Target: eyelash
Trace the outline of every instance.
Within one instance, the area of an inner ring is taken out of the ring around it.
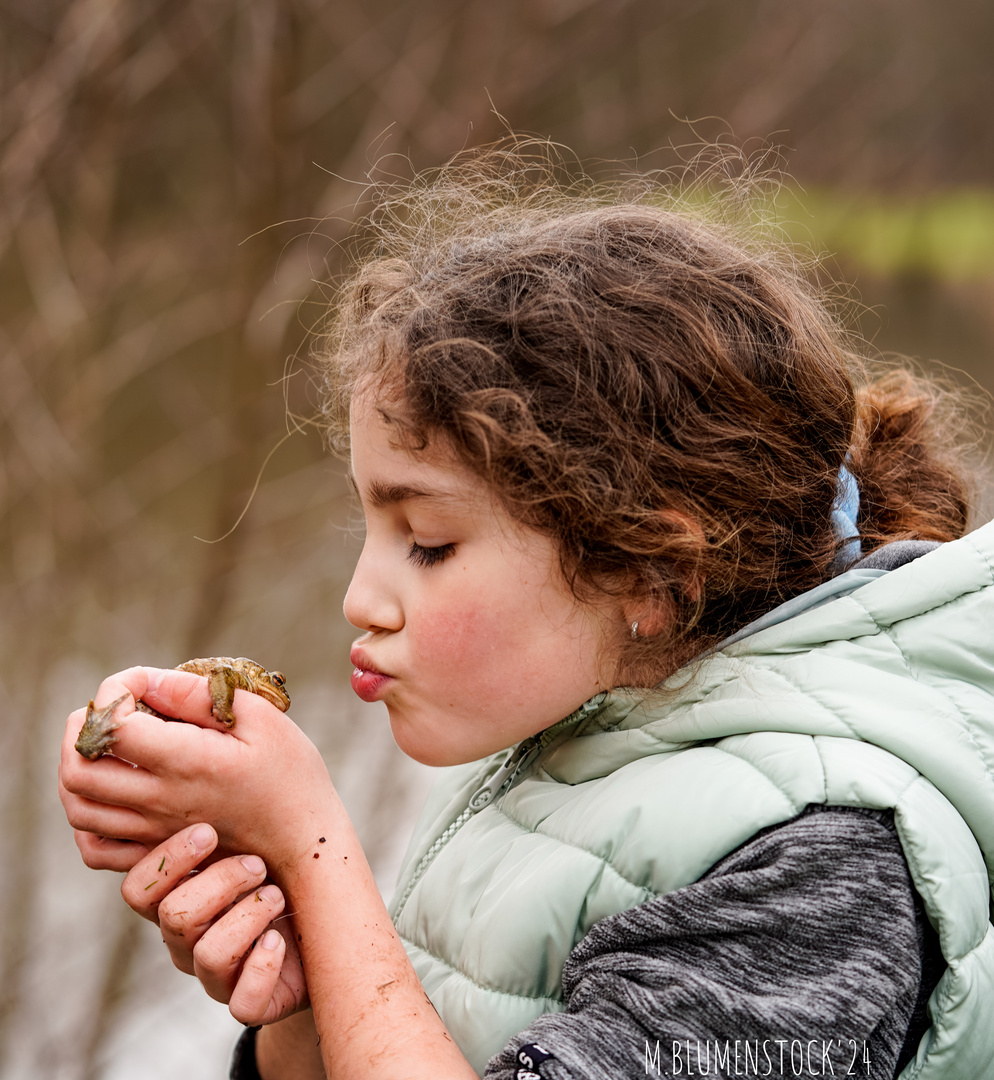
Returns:
[[[428,547],[412,542],[408,554],[409,559],[416,565],[420,567],[430,567],[442,562],[454,552],[456,546],[451,543],[433,547]]]

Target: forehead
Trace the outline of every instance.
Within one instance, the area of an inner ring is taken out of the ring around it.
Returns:
[[[436,437],[425,447],[412,448],[395,419],[396,406],[380,397],[373,388],[367,387],[353,398],[351,409],[351,466],[349,479],[367,508],[380,508],[413,499],[428,498],[449,502],[476,503],[490,501],[489,492],[484,482],[459,461],[454,451],[442,437]]]

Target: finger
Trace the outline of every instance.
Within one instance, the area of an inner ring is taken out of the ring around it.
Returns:
[[[149,850],[146,846],[133,841],[114,839],[86,832],[74,830],[74,838],[85,865],[91,868],[125,872],[131,869]]]
[[[148,675],[143,698],[144,702],[166,716],[208,727],[216,727],[218,722],[212,713],[212,704],[206,677],[195,673],[170,669],[146,669]]]
[[[134,667],[110,676],[101,683],[94,697],[93,706],[98,710],[123,699],[111,716],[115,724],[112,754],[130,761],[141,760],[127,752],[134,747],[122,745],[130,741],[124,737],[137,725],[144,730],[156,730],[156,724],[148,722],[155,719],[161,725],[161,719],[135,709],[135,702],[142,701],[166,716],[205,727],[216,727],[216,722],[211,713],[211,704],[206,679],[192,673],[172,671],[149,667]],[[86,719],[86,713],[78,710],[67,721],[67,740],[74,744]]]
[[[146,666],[136,666],[117,673],[103,680],[94,697],[96,707],[102,707],[124,694],[130,695],[136,702],[140,700],[167,716],[193,723],[214,724],[206,678],[194,673]]]
[[[290,1001],[276,1001],[277,991],[280,985],[280,974],[286,949],[286,944],[281,934],[273,928],[263,934],[246,958],[228,1004],[231,1015],[242,1024],[254,1025],[274,1022],[290,1010]]]
[[[176,718],[214,730],[237,734],[245,723],[271,723],[274,716],[283,717],[283,713],[263,697],[240,688],[234,690],[234,711],[238,719],[233,727],[223,726],[213,715],[208,679],[204,676],[174,669],[147,669],[148,677],[143,699],[146,704],[167,716]]]
[[[219,762],[241,745],[223,731],[204,729],[192,724],[170,722],[144,712],[134,712],[127,715],[117,730],[112,753],[89,761],[75,750],[74,741],[69,734],[63,744],[59,772],[60,788],[70,795],[80,796],[92,804],[162,810],[157,800],[159,789],[156,779],[183,777],[202,772],[204,759]],[[88,822],[77,827],[106,832],[101,824]],[[173,833],[188,823],[180,818],[165,834]],[[62,797],[68,813],[71,805]],[[93,811],[93,805],[81,809]]]
[[[97,707],[103,707],[123,695],[130,695],[134,701],[140,700],[148,685],[149,673],[155,669],[136,666],[111,675],[102,681],[94,697],[94,702]]]
[[[216,847],[218,838],[214,829],[206,823],[199,823],[182,830],[158,845],[135,864],[122,883],[121,890],[125,902],[144,918],[157,922],[159,905]]]
[[[64,733],[63,744],[63,752],[67,743],[74,743],[85,720],[86,712],[86,708],[81,708],[71,712],[67,719]]]
[[[183,776],[202,769],[205,756],[214,761],[218,756],[237,749],[240,744],[235,732],[219,727],[216,721],[208,721],[212,726],[202,726],[196,722],[179,723],[137,711],[117,731],[118,740],[113,749],[116,756],[139,767],[143,773],[161,776]],[[122,793],[142,787],[142,778],[120,774],[113,777],[115,792]]]
[[[69,823],[75,829],[121,839],[133,840],[153,846],[162,839],[162,835],[154,835],[152,829],[141,812],[126,806],[116,806],[94,800],[81,795],[75,795],[61,788],[63,806]]]
[[[193,949],[194,971],[210,996],[218,1001],[227,1002],[234,988],[244,959],[256,940],[283,910],[285,902],[282,892],[274,884],[267,884],[250,892],[221,917],[197,942]]]
[[[137,770],[135,765],[113,754],[107,754],[94,760],[89,760],[76,750],[75,743],[86,718],[86,710],[81,709],[74,712],[68,717],[61,750],[58,774],[62,801],[66,804],[65,794],[78,795],[95,802],[112,802],[116,782],[127,776],[133,782],[135,773],[139,771],[142,776],[148,775],[144,770]],[[122,731],[127,724],[138,718],[157,719],[142,713],[126,713],[123,703],[114,714],[114,720],[122,721],[115,733]],[[116,741],[112,750],[118,750]]]
[[[231,857],[221,860],[188,880],[159,904],[158,919],[163,939],[170,948],[190,950],[220,916],[247,894],[257,907],[261,901],[258,890],[266,875],[265,864],[257,855]],[[257,927],[247,937],[241,953],[278,910],[271,905],[276,900],[275,894],[268,899],[270,914],[264,919],[256,918]],[[283,902],[279,893],[280,911]],[[246,910],[252,910],[251,903]]]
[[[203,771],[204,758],[220,761],[223,756],[237,752],[243,741],[244,727],[228,730],[209,715],[210,702],[205,692],[206,711],[187,712],[179,723],[140,711],[128,715],[115,732],[117,740],[112,749],[115,757],[138,767],[139,775],[129,775],[123,770],[113,773],[107,772],[99,779],[109,785],[104,795],[107,800],[126,802],[144,787],[142,775],[171,776],[184,776]],[[284,715],[255,695],[244,694],[254,706],[274,711],[281,719]],[[103,764],[110,765],[114,759],[105,757],[95,762],[83,762],[91,767]],[[200,676],[177,673],[205,684],[206,680]],[[75,782],[97,782],[90,774],[85,781],[80,779]],[[78,776],[79,766],[71,775]]]

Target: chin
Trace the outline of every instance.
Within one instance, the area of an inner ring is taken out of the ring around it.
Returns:
[[[389,716],[391,730],[395,743],[405,755],[422,764],[432,767],[444,767],[467,763],[487,755],[485,751],[477,752],[472,748],[464,749],[461,753],[459,747],[453,746],[444,740],[434,736],[431,730],[421,730],[416,721],[412,723],[408,718],[390,709]]]
[[[437,741],[427,740],[416,731],[412,731],[411,726],[403,716],[397,715],[392,708],[389,712],[389,718],[392,735],[396,744],[406,756],[424,765],[435,767],[457,763],[447,759],[444,746]]]

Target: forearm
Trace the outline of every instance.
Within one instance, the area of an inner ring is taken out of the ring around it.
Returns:
[[[332,806],[310,850],[281,874],[305,969],[325,1072],[336,1080],[355,1080],[374,1076],[379,1080],[415,1080],[419,1077],[476,1078],[476,1073],[461,1054],[429,1000],[414,971],[384,905],[355,832],[343,810]]]

